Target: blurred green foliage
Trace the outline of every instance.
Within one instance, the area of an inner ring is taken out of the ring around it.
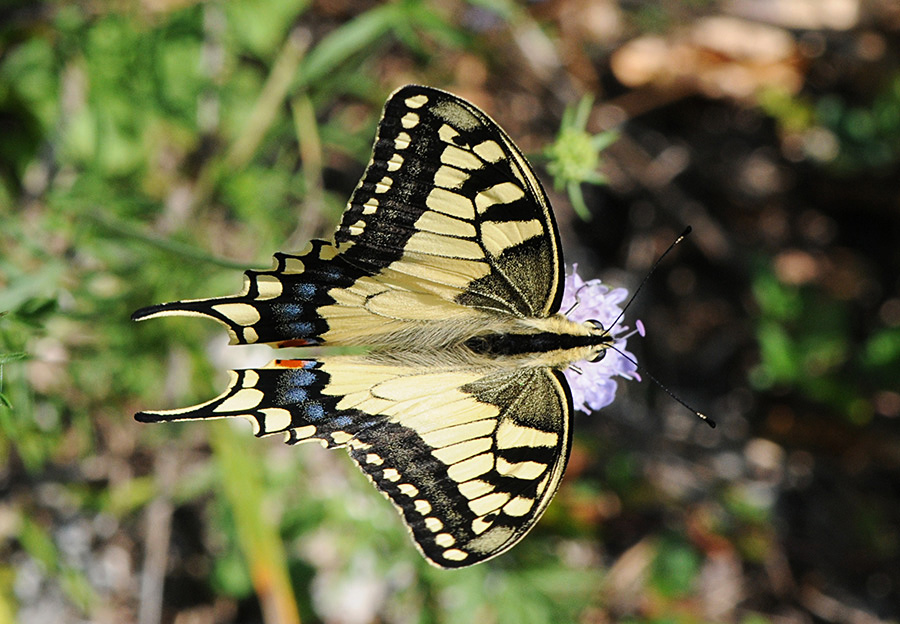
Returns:
[[[777,387],[795,389],[810,400],[828,406],[850,423],[861,425],[869,423],[873,417],[872,397],[877,391],[895,388],[900,374],[900,331],[895,327],[875,327],[865,336],[860,346],[849,301],[834,297],[820,284],[791,285],[779,280],[769,266],[760,265],[753,287],[759,311],[757,323],[757,338],[761,360],[751,375],[751,382],[761,390]]]
[[[775,89],[762,91],[758,98],[761,109],[774,118],[785,132],[804,135],[806,153],[844,176],[876,171],[890,171],[900,160],[900,75],[892,73],[885,76],[867,104],[850,103],[839,93],[829,92],[814,97],[809,95],[792,95]]]
[[[487,613],[497,622],[548,622],[572,619],[592,600],[598,575],[556,566],[488,567],[448,575],[431,570],[414,551],[394,511],[339,459],[337,480],[347,479],[353,486],[316,489],[305,485],[304,451],[291,451],[289,461],[269,459],[243,428],[210,427],[214,465],[177,475],[171,483],[152,469],[122,480],[107,472],[118,460],[108,437],[140,435],[148,453],[169,446],[184,429],[134,427],[129,416],[138,406],[157,407],[203,401],[220,389],[222,374],[206,353],[216,327],[177,320],[134,326],[128,319],[134,309],[158,301],[237,290],[235,267],[263,263],[312,212],[322,212],[322,232],[336,219],[345,196],[325,190],[319,205],[307,205],[311,177],[297,174],[306,134],[297,136],[298,111],[311,102],[319,151],[348,156],[361,166],[366,160],[378,109],[385,96],[372,76],[380,48],[399,44],[418,56],[435,53],[428,39],[455,46],[471,38],[428,3],[413,0],[372,7],[312,44],[309,33],[294,27],[311,5],[308,1],[238,0],[159,13],[88,11],[84,5],[48,5],[48,24],[13,21],[1,28],[5,51],[0,61],[0,117],[11,131],[0,146],[0,277],[0,309],[9,313],[0,320],[2,462],[18,461],[36,478],[51,465],[76,467],[82,459],[96,455],[94,480],[68,482],[61,504],[66,514],[110,514],[121,523],[134,522],[153,501],[166,500],[180,508],[200,507],[209,495],[219,493],[209,515],[216,558],[206,581],[213,592],[238,598],[256,594],[263,610],[280,622],[299,621],[294,592],[301,591],[300,612],[310,617],[311,567],[299,554],[312,535],[324,530],[352,567],[339,575],[373,574],[377,585],[400,566],[418,579],[400,592],[400,600],[423,615],[440,609],[440,621],[470,621],[472,611]],[[15,534],[20,547],[84,614],[89,615],[99,603],[85,575],[60,552],[54,523],[19,506]],[[332,113],[332,103],[345,94],[372,103],[362,120]],[[365,501],[372,513],[359,517],[345,497]],[[14,611],[6,578],[1,606]],[[39,360],[26,359],[30,350],[40,351]]]

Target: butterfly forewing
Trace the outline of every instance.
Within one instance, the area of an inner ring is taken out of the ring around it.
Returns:
[[[502,129],[476,107],[450,94],[424,87],[408,86],[396,92],[387,102],[374,146],[373,158],[352,197],[334,240],[346,261],[402,283],[412,283],[465,305],[524,316],[547,316],[559,307],[563,274],[557,229],[544,191],[522,155]]]

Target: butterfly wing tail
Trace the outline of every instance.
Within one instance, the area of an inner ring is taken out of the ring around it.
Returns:
[[[214,319],[226,326],[233,344],[272,343],[280,347],[320,344],[319,337],[328,330],[328,322],[317,313],[318,308],[335,302],[327,293],[334,287],[345,287],[355,280],[352,267],[334,267],[336,250],[329,242],[315,240],[300,255],[276,254],[273,268],[265,271],[246,270],[244,289],[240,294],[226,297],[177,301],[143,308],[131,315],[134,321],[166,316],[195,316]]]
[[[281,433],[285,434],[285,441],[292,444],[313,439],[325,442],[328,447],[344,446],[357,432],[359,424],[348,418],[335,417],[338,398],[323,395],[321,391],[329,382],[328,374],[321,369],[321,363],[316,360],[276,360],[264,368],[230,371],[231,378],[228,388],[217,397],[204,403],[181,409],[139,412],[134,416],[137,421],[149,423],[239,417],[249,420],[257,437]]]

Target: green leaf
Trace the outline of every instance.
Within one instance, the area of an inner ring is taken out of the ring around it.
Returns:
[[[23,352],[15,352],[11,353],[0,353],[0,365],[15,361],[21,360],[27,357],[27,353]]]
[[[370,10],[341,25],[324,38],[308,53],[301,67],[296,86],[303,87],[314,84],[332,72],[357,53],[383,39],[397,21],[403,19],[403,13],[396,4],[388,4]]]

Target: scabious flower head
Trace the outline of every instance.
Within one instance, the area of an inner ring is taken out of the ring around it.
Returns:
[[[629,292],[623,288],[610,289],[597,279],[585,282],[576,272],[577,265],[573,265],[571,274],[566,277],[561,307],[563,313],[576,306],[567,316],[569,320],[580,323],[592,319],[599,321],[615,339],[614,346],[635,361],[635,356],[626,350],[628,327],[621,324],[610,326],[618,319]],[[570,368],[563,371],[569,383],[575,408],[586,413],[603,408],[613,402],[617,386],[615,376],[640,380],[636,365],[615,351],[609,350],[603,359],[594,363],[586,361],[575,363],[580,372]],[[643,335],[643,325],[638,321],[638,331]]]

